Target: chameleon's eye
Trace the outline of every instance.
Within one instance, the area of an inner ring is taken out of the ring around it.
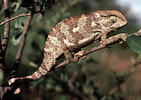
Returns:
[[[117,19],[115,16],[111,16],[110,19],[111,22],[114,23],[118,20]]]

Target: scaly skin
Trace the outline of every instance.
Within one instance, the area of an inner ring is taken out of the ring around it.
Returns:
[[[107,34],[112,31],[116,31],[119,28],[124,26],[127,22],[125,18],[119,11],[113,10],[106,10],[104,11],[96,11],[91,13],[76,15],[78,16],[71,17],[64,20],[59,23],[53,28],[48,36],[47,40],[45,44],[44,53],[44,58],[42,63],[38,70],[36,71],[31,75],[24,77],[13,78],[9,80],[9,85],[13,84],[14,83],[21,83],[29,81],[33,81],[38,79],[47,74],[56,63],[56,59],[62,55],[63,53],[67,59],[73,62],[77,62],[76,58],[73,58],[71,52],[81,49],[84,46],[86,46],[100,38],[101,38],[101,43],[105,45],[112,43],[118,40],[119,39],[126,40],[127,34],[124,33],[113,36],[106,39]]]

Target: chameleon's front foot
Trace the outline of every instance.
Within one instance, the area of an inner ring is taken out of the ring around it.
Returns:
[[[80,56],[82,58],[80,59],[85,59],[87,57],[85,56],[84,55],[84,51],[79,51],[78,53],[74,54],[74,57],[72,62],[78,62]]]
[[[123,40],[119,42],[122,43],[122,41],[126,41],[126,39],[128,35],[129,34],[123,33],[119,33],[121,34],[118,34],[114,36],[109,37],[108,39],[103,39],[103,37],[101,37],[101,42],[100,43],[104,44],[102,45],[107,45],[115,42],[119,40],[119,39]],[[104,38],[105,38],[105,37],[104,36]]]

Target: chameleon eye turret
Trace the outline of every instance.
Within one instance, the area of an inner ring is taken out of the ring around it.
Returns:
[[[110,20],[111,23],[115,23],[117,20],[118,19],[114,16],[111,16],[109,20]]]
[[[104,11],[100,11],[92,12],[92,18],[94,22],[100,24],[103,28],[108,29],[110,28],[108,27],[112,27],[112,29],[116,29],[124,26],[127,24],[127,20],[126,19],[119,11],[113,10],[106,10]]]
[[[116,17],[117,19],[117,21],[115,25],[114,26],[115,28],[119,28],[125,26],[127,24],[127,20],[126,19],[119,11],[113,10],[108,12],[110,13],[108,14],[110,14]]]

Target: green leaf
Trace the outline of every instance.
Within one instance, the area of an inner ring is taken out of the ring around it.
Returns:
[[[141,53],[141,37],[134,35],[130,35],[132,36],[129,36],[126,40],[127,43],[132,50],[137,53]]]

